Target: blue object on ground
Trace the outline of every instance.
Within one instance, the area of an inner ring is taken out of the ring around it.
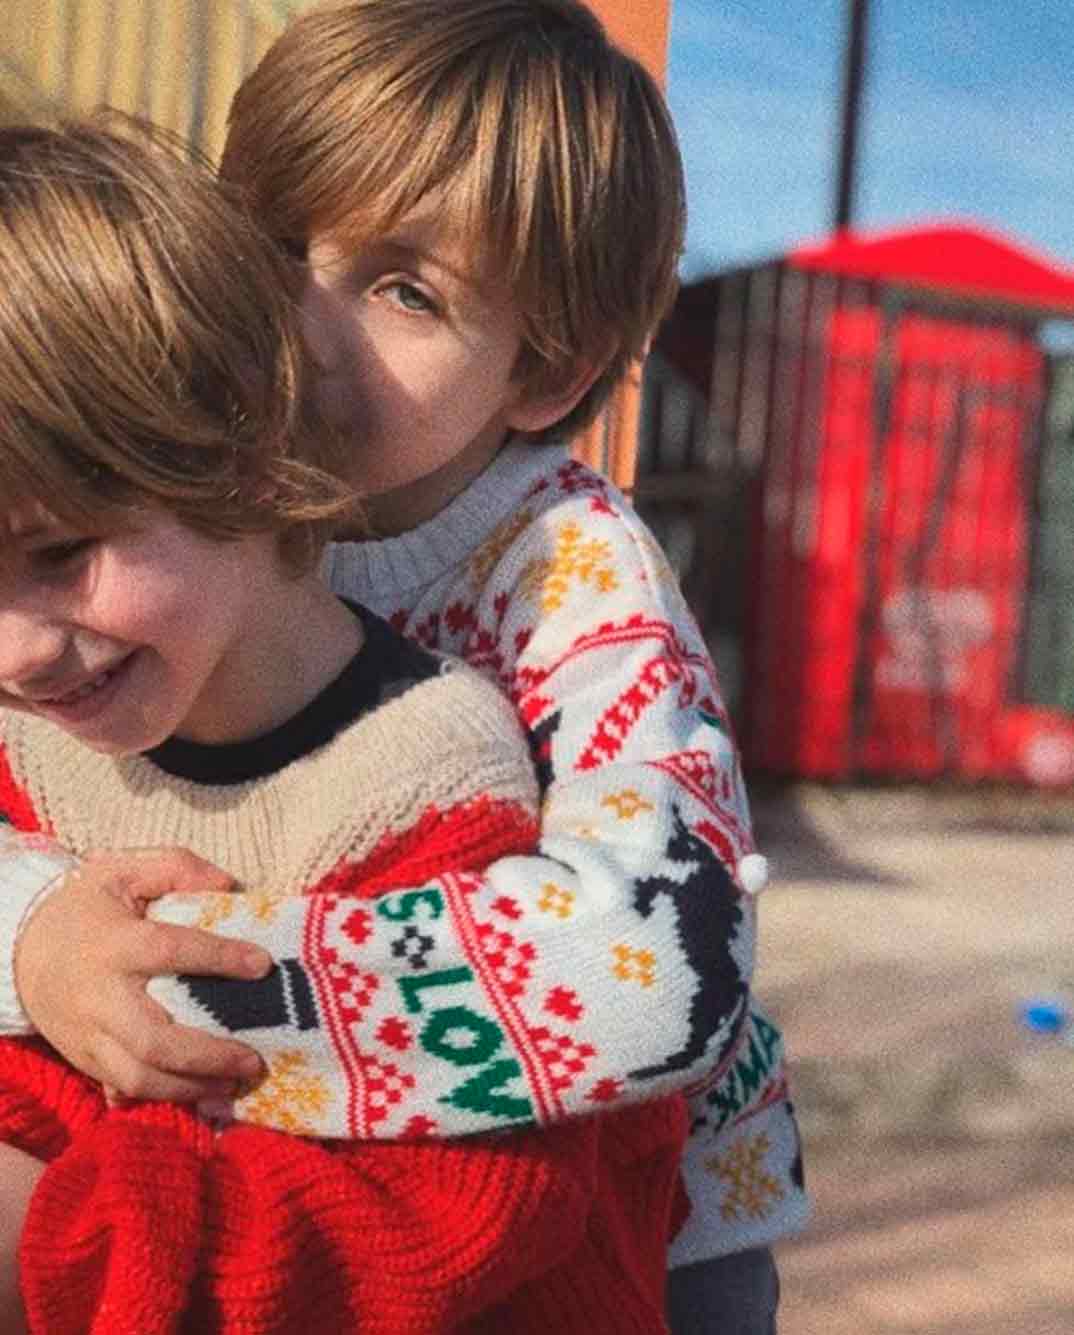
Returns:
[[[1071,1027],[1073,1018],[1070,1007],[1066,1001],[1056,998],[1036,998],[1024,1002],[1020,1008],[1020,1017],[1024,1026],[1032,1032],[1049,1036],[1061,1036]]]

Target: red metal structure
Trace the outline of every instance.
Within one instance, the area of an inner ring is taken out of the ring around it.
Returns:
[[[1074,717],[1024,702],[1020,685],[1042,425],[1049,383],[1049,360],[1039,334],[1047,318],[1074,318],[1074,275],[975,227],[937,226],[868,237],[842,233],[822,245],[800,248],[777,264],[714,279],[683,299],[696,313],[692,324],[670,329],[661,347],[696,383],[706,374],[709,410],[736,470],[750,480],[751,536],[745,571],[750,596],[744,619],[742,734],[751,767],[780,774],[835,778],[856,774],[1017,778],[1038,782],[1074,782]],[[699,306],[709,309],[708,333],[697,336]]]

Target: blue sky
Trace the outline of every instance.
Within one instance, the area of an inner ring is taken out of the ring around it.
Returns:
[[[1074,4],[1069,0],[871,0],[870,59],[862,122],[857,204],[857,225],[873,228],[953,216],[973,218],[1074,267]],[[684,150],[691,219],[684,273],[689,279],[723,266],[774,254],[799,240],[819,237],[830,229],[846,6],[843,0],[673,0],[668,94]]]

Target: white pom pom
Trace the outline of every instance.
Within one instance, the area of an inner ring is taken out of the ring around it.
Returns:
[[[738,880],[743,890],[751,896],[759,894],[767,886],[769,879],[769,867],[768,860],[762,855],[755,853],[751,853],[742,858],[737,869]]]

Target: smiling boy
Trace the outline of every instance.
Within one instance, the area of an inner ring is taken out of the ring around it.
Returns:
[[[296,598],[297,588],[274,579],[261,542],[221,544],[205,538],[170,515],[99,537],[88,537],[35,506],[28,521],[12,520],[6,538],[8,566],[15,561],[20,577],[17,594],[6,589],[0,612],[0,703],[51,722],[86,745],[113,754],[148,751],[179,731],[192,741],[210,743],[268,730],[292,715],[338,673],[361,645],[360,625],[337,598]],[[56,605],[67,605],[91,568],[90,600],[80,599],[77,626],[68,634],[62,621],[40,614],[42,588],[57,591]],[[309,629],[308,640],[294,638],[297,624]],[[269,662],[279,665],[271,674],[258,669]],[[263,688],[252,694],[248,684],[263,681]],[[212,597],[192,596],[198,590],[212,590]]]

